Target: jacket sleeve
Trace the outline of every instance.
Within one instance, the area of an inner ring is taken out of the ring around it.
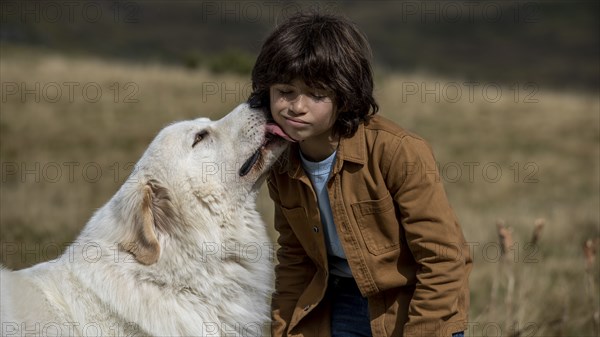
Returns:
[[[268,181],[268,187],[270,196],[274,203],[274,224],[279,236],[277,241],[279,246],[277,253],[278,263],[275,268],[275,291],[272,297],[272,337],[287,336],[287,330],[291,320],[299,298],[306,286],[306,281],[308,272],[311,268],[311,263],[306,253],[289,224],[283,213],[277,189],[271,177]]]
[[[419,266],[416,277],[417,281],[412,299],[409,305],[409,314],[408,321],[404,328],[404,336],[410,337],[433,336],[449,336],[453,333],[464,330],[466,322],[466,313],[457,313],[463,301],[468,301],[468,292],[464,294],[471,262],[462,231],[448,202],[431,148],[423,139],[410,135],[405,135],[399,143],[391,159],[387,176],[388,188],[399,208],[401,215],[401,222],[409,248]],[[449,322],[448,317],[460,317],[460,321]]]

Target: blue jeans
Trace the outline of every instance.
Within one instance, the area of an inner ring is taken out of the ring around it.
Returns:
[[[337,277],[332,275],[328,286],[327,295],[331,304],[331,333],[332,337],[372,337],[370,325],[370,319],[368,307],[368,300],[362,296],[354,280],[350,278]],[[464,337],[464,332],[452,333],[452,337]]]
[[[372,336],[368,306],[368,300],[362,296],[354,280],[350,278],[336,277],[332,275],[328,287],[328,295],[331,305],[331,333],[332,337],[370,337]]]

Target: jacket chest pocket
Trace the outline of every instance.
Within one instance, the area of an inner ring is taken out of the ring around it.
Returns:
[[[352,209],[361,234],[367,248],[371,254],[378,255],[398,249],[400,245],[400,227],[395,210],[393,200],[388,193],[384,198],[376,200],[371,200],[359,202],[352,205]]]
[[[305,208],[301,207],[290,208],[282,207],[282,212],[295,235],[310,257],[316,258],[317,256],[318,248],[317,241],[315,237],[315,233],[311,229],[311,223],[314,223],[314,219],[309,218]]]

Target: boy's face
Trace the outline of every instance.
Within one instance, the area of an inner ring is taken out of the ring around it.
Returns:
[[[317,142],[322,141],[327,142],[333,137],[332,132],[332,128],[336,120],[336,109],[331,95],[324,91],[308,87],[301,79],[295,79],[288,84],[280,83],[275,84],[270,87],[270,105],[271,113],[276,123],[292,138],[297,141],[313,141]]]

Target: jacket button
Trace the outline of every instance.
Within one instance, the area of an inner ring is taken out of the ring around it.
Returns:
[[[316,226],[314,226],[313,229],[314,232],[317,233],[319,232],[319,228]]]

